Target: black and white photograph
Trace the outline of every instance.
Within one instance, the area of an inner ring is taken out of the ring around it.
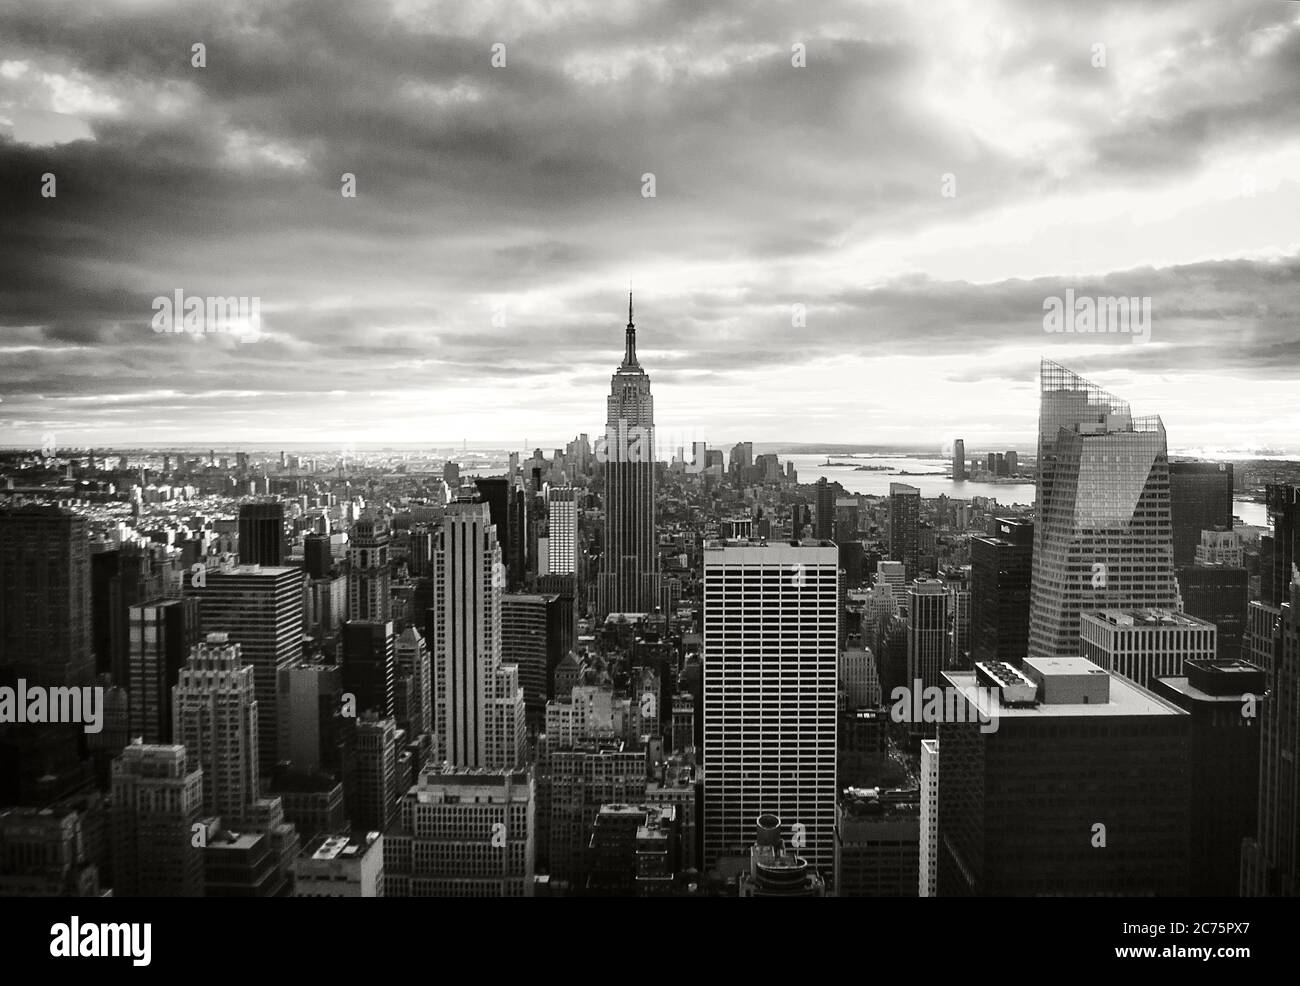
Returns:
[[[1227,976],[1285,952],[1282,926],[1261,899],[1300,896],[1300,3],[1265,0],[8,0],[0,5],[0,892],[18,968],[192,968],[195,927],[249,916],[171,898],[867,898],[878,970],[918,970],[891,952],[928,928],[1001,940],[1015,954],[1103,969],[1201,964]],[[337,915],[364,938],[419,940],[438,903],[360,914],[273,904],[283,935],[315,935]],[[457,917],[436,924],[455,963]],[[242,969],[238,950],[211,967]]]

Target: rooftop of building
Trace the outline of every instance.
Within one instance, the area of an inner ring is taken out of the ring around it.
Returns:
[[[1130,609],[1106,609],[1081,613],[1081,618],[1102,622],[1116,627],[1153,628],[1175,628],[1180,627],[1204,629],[1214,629],[1214,624],[1182,612],[1167,609],[1149,608],[1132,608]]]
[[[838,547],[833,541],[822,539],[785,540],[751,539],[739,538],[727,539],[720,538],[705,540],[703,547],[706,552],[721,552],[727,550],[749,550],[786,553],[794,550],[821,549],[829,549],[838,553]]]
[[[305,859],[322,860],[345,860],[362,857],[376,843],[380,836],[378,831],[327,834],[316,837],[304,844],[300,857]]]
[[[1084,657],[1052,657],[1048,658],[1027,658],[1044,677],[1068,678],[1096,674],[1108,675],[1108,702],[1039,702],[1014,706],[1003,704],[992,689],[977,686],[976,671],[942,672],[943,678],[986,719],[1023,719],[1085,717],[1089,718],[1185,715],[1185,711],[1124,677],[1104,670]]]
[[[1165,688],[1199,702],[1239,705],[1245,695],[1261,695],[1268,690],[1267,674],[1262,668],[1241,659],[1221,660],[1186,659],[1184,663],[1185,675],[1162,677],[1157,679]]]

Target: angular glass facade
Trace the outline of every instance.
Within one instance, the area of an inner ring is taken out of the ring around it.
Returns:
[[[1106,608],[1178,608],[1173,568],[1167,449],[1164,426],[1158,417],[1133,418],[1128,405],[1052,361],[1042,361],[1038,472],[1030,613],[1029,653],[1033,656],[1079,655],[1079,613]]]

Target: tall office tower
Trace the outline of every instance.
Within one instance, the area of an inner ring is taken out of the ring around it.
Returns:
[[[970,659],[970,633],[971,605],[969,567],[959,569],[947,569],[941,578],[948,596],[945,658],[946,666],[953,669],[972,667]]]
[[[400,791],[397,781],[397,731],[394,719],[365,713],[357,717],[347,717],[339,726],[341,733],[340,757],[342,768],[345,805],[353,831],[384,831],[394,818]]]
[[[558,627],[559,643],[556,649],[560,658],[574,648],[577,616],[577,602],[576,575],[562,576],[542,576],[537,583],[537,594],[546,596],[553,595],[558,596]],[[554,669],[553,665],[548,667],[548,698],[553,697],[553,673]]]
[[[116,896],[195,897],[204,895],[203,850],[194,844],[194,829],[202,815],[203,793],[202,769],[188,762],[186,748],[180,745],[145,745],[137,743],[126,747],[112,765],[111,815],[110,832],[114,865],[114,891]]]
[[[208,633],[205,642],[194,647],[173,691],[173,736],[185,749],[191,765],[203,769],[203,809],[206,816],[220,816],[225,827],[242,826],[259,794],[259,725],[253,667],[242,661],[239,645],[230,643],[225,633]]]
[[[185,579],[184,594],[199,598],[201,633],[228,632],[229,642],[240,644],[242,660],[254,668],[259,718],[260,771],[268,777],[278,759],[278,673],[301,658],[303,615],[303,572],[298,568],[246,566],[240,565],[226,571],[208,570],[201,585],[195,586],[191,575]]]
[[[337,713],[341,709],[342,673],[338,665],[316,664],[294,664],[280,671],[278,690],[278,720],[280,760],[291,762],[294,770],[304,773],[314,773],[324,765],[336,763],[338,758]]]
[[[174,566],[179,567],[180,562],[165,558],[166,546],[158,544],[141,545],[126,543],[110,550],[94,552],[91,557],[92,644],[96,653],[96,667],[99,672],[110,671],[117,682],[125,681],[128,674],[129,652],[129,610],[131,606],[169,595],[168,584]]]
[[[859,525],[860,515],[858,499],[854,497],[836,497],[834,501],[834,513],[832,537],[830,539],[841,545],[855,541],[859,536]]]
[[[446,769],[430,766],[421,771],[418,782],[401,800],[399,816],[384,835],[385,895],[391,897],[532,897],[535,867],[535,790],[530,773],[510,770],[494,771],[464,768]]]
[[[349,576],[349,619],[383,623],[392,618],[391,597],[391,573],[389,564],[390,534],[387,522],[381,518],[373,516],[361,516],[353,527],[348,546]]]
[[[963,439],[956,439],[953,446],[952,469],[951,478],[955,481],[963,481],[966,477],[965,445]]]
[[[916,791],[903,793],[885,792],[878,788],[847,788],[842,793],[836,812],[834,890],[837,897],[917,897],[919,888],[917,877],[920,861],[920,806]]]
[[[1216,629],[1213,624],[1178,611],[1108,609],[1081,614],[1079,654],[1106,670],[1120,674],[1144,688],[1150,688],[1156,678],[1182,675],[1184,661],[1189,660],[1213,661],[1217,653]]]
[[[766,811],[778,812],[790,825],[800,825],[807,840],[799,853],[829,876],[833,863],[833,835],[836,789],[836,706],[839,615],[837,549],[832,542],[816,544],[706,544],[704,551],[704,758],[708,791],[705,809],[705,868],[713,866],[722,855],[745,855],[755,818]]]
[[[461,474],[460,465],[456,462],[448,459],[444,464],[442,472],[443,480],[453,492],[460,486]]]
[[[921,780],[920,793],[921,797],[919,831],[919,897],[937,897],[938,832],[939,746],[937,739],[922,739],[920,760]]]
[[[1005,459],[1007,474],[1012,476],[1017,474],[1019,470],[1018,458],[1018,454],[1015,450],[1010,450],[1005,453]]]
[[[31,685],[50,687],[91,684],[96,672],[91,642],[91,568],[87,518],[55,506],[24,506],[0,510],[0,623],[0,673],[6,669]]]
[[[500,768],[516,767],[522,760],[525,735],[524,696],[515,666],[502,664],[501,598],[503,585],[501,554],[488,503],[459,500],[448,505],[440,531],[435,566],[435,630],[433,640],[436,715],[442,756],[453,766]]]
[[[1244,715],[1244,711],[1261,712],[1266,702],[1266,675],[1261,669],[1240,660],[1188,660],[1181,676],[1159,677],[1153,682],[1152,691],[1191,714],[1191,838],[1189,894],[1198,897],[1235,897],[1239,893],[1241,874],[1242,841],[1255,835],[1258,817],[1260,731],[1258,715]]]
[[[1216,564],[1181,567],[1176,570],[1180,598],[1186,614],[1211,622],[1217,627],[1218,660],[1235,660],[1242,657],[1249,600],[1249,574],[1244,567],[1232,567]]]
[[[304,539],[304,569],[309,580],[324,579],[329,577],[333,568],[333,562],[330,535],[322,533],[308,533]]]
[[[126,687],[130,696],[129,713],[130,736],[141,738],[146,744],[165,744],[173,742],[172,690],[192,649],[200,641],[198,601],[192,597],[177,599],[158,599],[129,608],[129,646]]]
[[[632,318],[632,301],[629,293],[629,321],[626,327],[625,356],[611,379],[611,392],[607,402],[604,555],[598,583],[598,618],[602,618],[612,612],[651,613],[659,606],[659,576],[656,533],[654,411],[649,378],[637,361],[635,328]]]
[[[739,483],[744,483],[753,465],[753,442],[741,442],[732,447],[729,454],[728,470]]]
[[[413,626],[408,626],[397,639],[395,647],[397,677],[396,700],[396,718],[399,727],[405,730],[409,739],[424,733],[433,733],[435,729],[432,698],[432,666],[428,646],[422,633]]]
[[[1260,751],[1258,829],[1256,837],[1243,844],[1242,896],[1300,896],[1300,729],[1296,729],[1300,719],[1300,581],[1289,583],[1289,600],[1280,606],[1280,615],[1273,624],[1272,655],[1265,668],[1268,696],[1260,712]]]
[[[576,490],[571,486],[547,486],[546,499],[548,518],[548,556],[546,570],[542,575],[573,575],[576,569],[577,523]]]
[[[1052,361],[1042,361],[1036,518],[1034,533],[1029,653],[1041,656],[1078,655],[1079,613],[1106,608],[1177,608],[1172,563],[1166,437],[1160,417],[1133,418],[1128,405]]]
[[[835,518],[835,504],[836,500],[835,491],[828,483],[825,477],[820,477],[815,485],[813,530],[812,535],[816,540],[832,540],[834,536]]]
[[[396,669],[396,638],[393,621],[369,622],[352,620],[343,625],[341,640],[341,658],[343,691],[356,697],[356,712],[372,711],[382,718],[393,716]]]
[[[973,537],[970,542],[971,576],[971,650],[973,661],[1001,661],[1018,664],[1027,653],[1028,642],[1034,526],[1032,522],[999,517],[994,523],[995,534]]]
[[[245,503],[240,506],[238,522],[238,551],[240,563],[249,565],[283,566],[287,557],[284,529],[285,512],[283,502],[267,502]]]
[[[562,624],[566,616],[560,596],[552,594],[505,593],[501,597],[502,661],[517,666],[520,683],[524,692],[527,728],[534,734],[544,729],[546,702],[550,691],[552,671],[564,655]]]
[[[972,672],[947,672],[944,677],[957,696],[953,717],[940,723],[938,815],[942,825],[938,866],[938,896],[1179,896],[1187,894],[1190,804],[1189,715],[1172,703],[1082,658],[1034,657],[1023,661],[1023,675],[1003,665],[981,664]]]
[[[1225,462],[1170,462],[1169,467],[1169,497],[1174,565],[1179,566],[1191,565],[1203,531],[1219,529],[1231,531],[1233,527],[1233,465]]]
[[[1264,603],[1279,607],[1290,598],[1289,588],[1294,566],[1300,563],[1300,487],[1287,484],[1267,484],[1266,489],[1266,501],[1268,518],[1273,532],[1271,540],[1271,564],[1268,571],[1261,571],[1261,596]]]
[[[939,676],[945,669],[949,616],[950,596],[944,583],[936,579],[916,579],[907,588],[904,614],[907,638],[907,657],[906,684],[909,689],[924,688],[943,685]],[[918,724],[913,725],[918,728],[927,724]]]
[[[889,498],[889,559],[903,563],[906,581],[914,580],[920,573],[920,516],[921,498],[919,489],[903,483],[891,483]]]

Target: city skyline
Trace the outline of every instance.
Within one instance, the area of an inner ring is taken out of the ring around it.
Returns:
[[[612,2],[255,0],[13,0],[0,15],[0,738],[0,892],[68,912],[17,941],[43,957],[150,957],[150,922],[95,920],[159,912],[160,943],[198,953],[160,898],[1005,898],[1035,912],[1009,948],[1022,965],[1046,956],[1251,958],[1251,899],[1300,896],[1300,166],[1300,1],[1037,0]],[[1112,898],[1111,911],[1078,924],[1046,898]]]

